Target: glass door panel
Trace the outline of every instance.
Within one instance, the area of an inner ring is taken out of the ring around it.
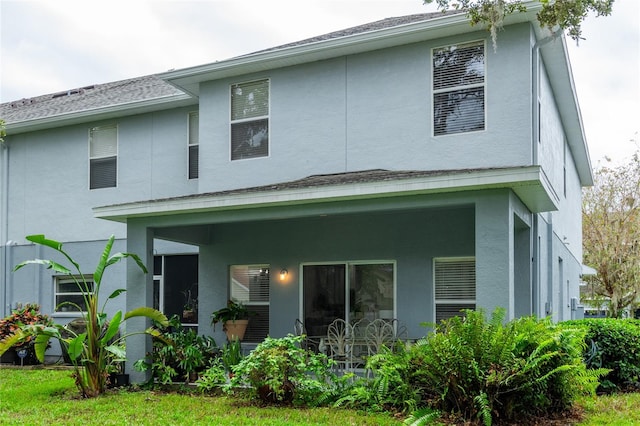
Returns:
[[[304,322],[307,332],[311,336],[326,336],[328,325],[337,318],[345,319],[346,281],[346,264],[335,264],[333,265],[303,265],[303,302]]]

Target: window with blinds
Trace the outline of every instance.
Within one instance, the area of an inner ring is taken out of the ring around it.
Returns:
[[[89,185],[90,189],[98,189],[103,188],[116,187],[117,181],[117,125],[111,126],[103,126],[90,129],[89,136],[89,156],[90,180]]]
[[[270,270],[269,265],[265,264],[259,265],[234,265],[230,267],[230,291],[231,299],[244,305],[255,314],[250,317],[249,322],[243,341],[248,342],[261,342],[266,338],[269,333],[269,300]]]
[[[475,258],[471,257],[467,258],[434,258],[435,305],[435,319],[438,324],[442,320],[450,318],[457,315],[461,315],[461,310],[468,309],[474,310],[476,307],[476,285]]]
[[[188,179],[195,179],[199,177],[199,112],[191,112],[188,116]]]
[[[446,135],[467,132],[485,130],[485,50],[484,41],[469,43],[433,49],[433,111],[434,115],[433,128],[434,136]]]
[[[269,156],[269,80],[261,80],[251,82],[231,85],[231,160],[236,160]]]

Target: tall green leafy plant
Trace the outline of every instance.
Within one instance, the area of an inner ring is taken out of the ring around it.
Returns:
[[[575,328],[554,326],[549,320],[539,320],[532,317],[519,318],[504,324],[504,309],[497,309],[488,321],[482,311],[465,311],[465,317],[454,317],[438,325],[435,332],[416,344],[410,354],[410,384],[421,392],[423,401],[444,412],[454,412],[469,420],[476,420],[489,426],[493,419],[512,420],[532,415],[542,415],[553,412],[559,412],[569,408],[580,395],[592,395],[598,385],[598,378],[610,371],[605,369],[588,370],[582,359],[585,331]]]
[[[86,331],[78,334],[73,333],[68,337],[62,333],[65,329],[62,325],[48,326],[36,325],[23,328],[14,335],[0,343],[0,355],[7,345],[31,335],[36,335],[35,344],[36,355],[40,361],[44,361],[44,352],[51,338],[55,338],[65,345],[74,367],[74,376],[82,397],[94,397],[103,393],[106,387],[106,383],[112,360],[116,359],[120,360],[125,357],[120,344],[127,336],[139,333],[120,334],[120,328],[128,318],[139,317],[147,317],[164,326],[168,324],[167,316],[150,307],[140,307],[127,312],[117,311],[109,320],[105,311],[108,302],[127,290],[121,288],[112,292],[102,305],[100,299],[100,291],[106,269],[124,259],[131,258],[143,272],[148,273],[139,256],[131,253],[110,253],[115,239],[113,234],[108,240],[93,274],[93,285],[86,280],[79,264],[64,250],[61,242],[49,239],[42,235],[32,235],[25,238],[29,241],[53,249],[64,256],[72,266],[68,267],[53,260],[34,259],[21,262],[15,267],[14,272],[29,264],[40,265],[72,278],[82,295],[85,310],[76,304],[69,302],[64,303],[74,306],[81,312],[86,324]],[[141,333],[159,335],[158,330],[150,328]]]

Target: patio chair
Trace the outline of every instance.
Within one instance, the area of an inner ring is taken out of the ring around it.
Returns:
[[[366,328],[372,321],[366,318],[362,318],[352,324],[353,334],[353,347],[352,352],[353,368],[360,367],[364,367],[368,353],[366,334]]]
[[[301,348],[303,349],[310,350],[314,352],[318,352],[319,348],[319,342],[309,337],[306,328],[303,323],[300,319],[296,319],[294,325],[294,336],[303,336],[301,343]]]
[[[368,355],[374,355],[383,350],[383,348],[391,349],[395,341],[394,329],[391,323],[382,319],[377,319],[369,323],[366,328],[365,333],[368,350]]]
[[[391,324],[394,330],[394,339],[396,340],[400,340],[404,341],[408,340],[408,329],[406,325],[402,322],[401,322],[397,319],[393,319],[390,324]]]
[[[335,361],[336,367],[339,371],[345,372],[351,369],[353,361],[352,354],[354,338],[353,330],[352,326],[342,319],[336,319],[328,326],[326,343],[329,351],[329,357]]]

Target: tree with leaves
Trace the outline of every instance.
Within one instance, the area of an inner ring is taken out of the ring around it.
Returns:
[[[583,195],[583,231],[584,263],[596,269],[597,275],[584,278],[589,288],[589,299],[582,302],[600,302],[608,306],[608,315],[612,317],[621,317],[625,311],[636,303],[640,294],[640,150],[637,150],[628,163],[615,167],[601,166],[595,173],[594,186],[586,189]]]
[[[611,14],[614,0],[539,0],[543,7],[537,14],[537,18],[541,26],[546,27],[553,31],[559,28],[568,32],[569,36],[577,42],[582,38],[581,24],[590,12],[594,12],[598,16],[607,16]],[[471,21],[471,25],[484,25],[491,34],[495,50],[497,45],[497,33],[502,27],[505,17],[512,13],[523,12],[527,10],[526,5],[520,0],[424,0],[425,4],[435,3],[442,11],[450,9],[464,10]]]

